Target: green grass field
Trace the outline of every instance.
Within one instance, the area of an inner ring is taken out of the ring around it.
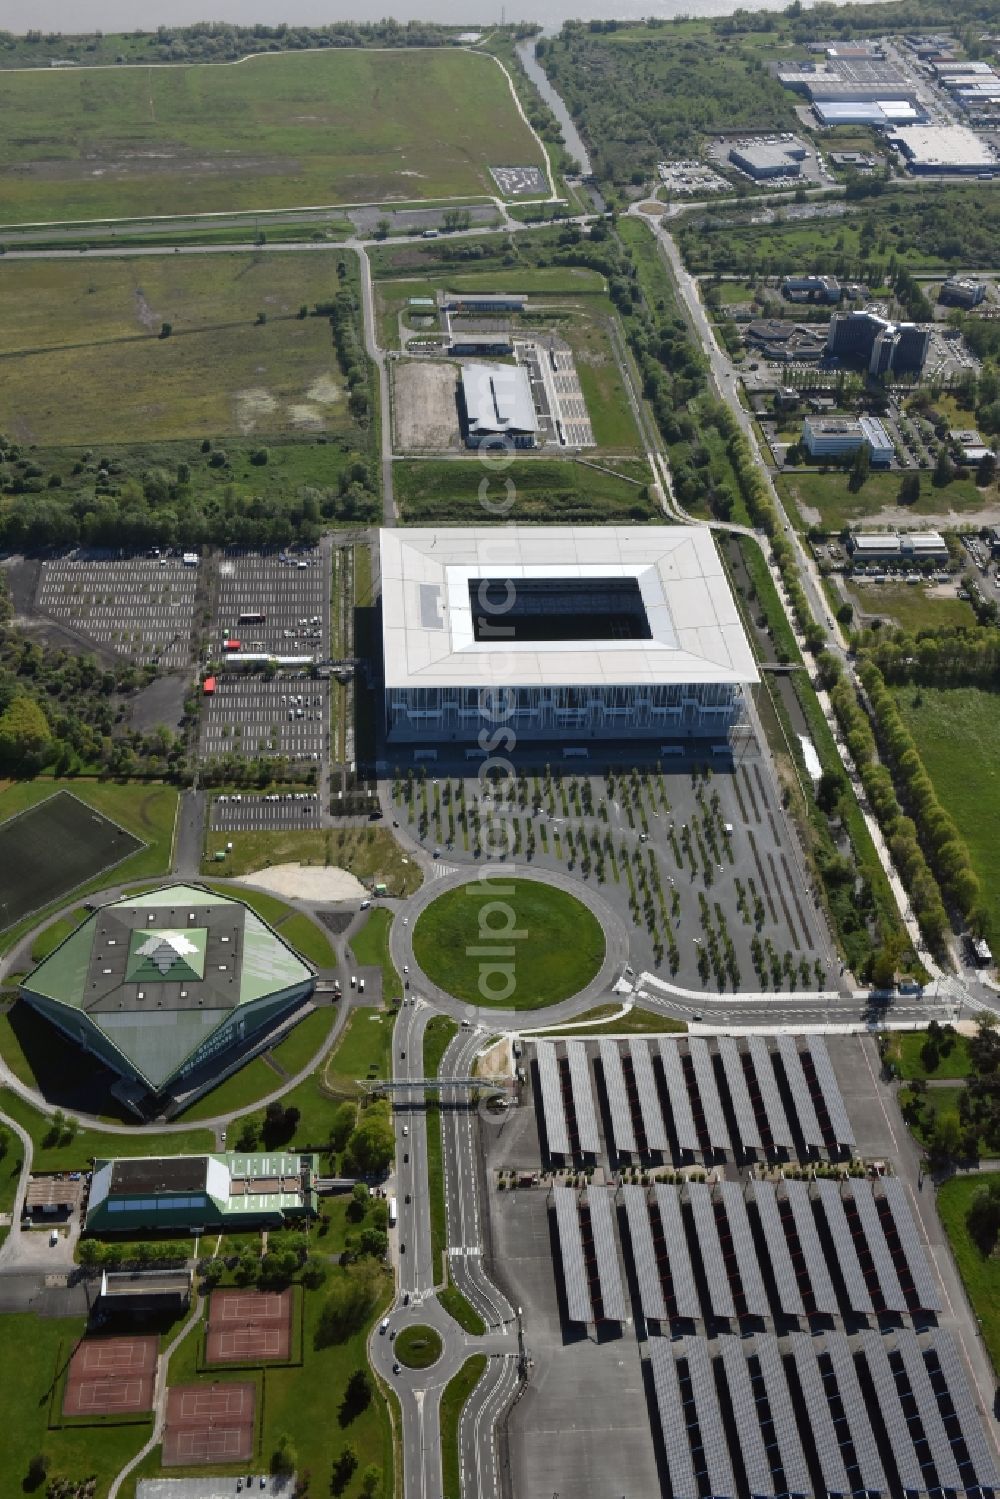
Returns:
[[[0,1109],[18,1121],[32,1137],[34,1144],[34,1169],[44,1172],[86,1169],[93,1157],[104,1158],[120,1156],[198,1154],[214,1149],[213,1133],[202,1128],[160,1133],[154,1130],[127,1133],[108,1133],[94,1129],[80,1129],[71,1142],[46,1145],[45,1141],[51,1121],[9,1089],[3,1087],[0,1091]]]
[[[348,49],[258,57],[234,66],[185,66],[100,72],[52,71],[8,75],[0,110],[0,191],[5,222],[136,216],[471,195],[497,192],[488,164],[544,164],[536,140],[515,111],[506,77],[488,56],[441,49],[389,51]]]
[[[326,1005],[315,1010],[300,1021],[285,1039],[272,1050],[273,1059],[290,1075],[294,1075],[309,1063],[320,1049],[330,1031],[334,1017],[334,1010]]]
[[[106,1494],[113,1476],[148,1438],[149,1425],[72,1425],[56,1430],[47,1429],[51,1391],[59,1370],[85,1331],[84,1318],[49,1318],[27,1313],[12,1313],[0,1317],[0,1407],[4,1412],[5,1429],[0,1494],[9,1499],[31,1490],[22,1486],[31,1457],[42,1451],[50,1457],[49,1485],[59,1476],[80,1479],[92,1473],[96,1478],[95,1494]]]
[[[419,869],[412,861],[404,864],[401,850],[388,829],[368,827],[307,831],[232,833],[223,840],[234,844],[223,866],[211,857],[220,838],[208,834],[202,873],[233,877],[255,872],[289,862],[347,868],[365,883],[384,881],[391,895],[411,894],[422,883]],[[239,896],[250,901],[252,892]]]
[[[339,289],[336,262],[346,251],[311,254],[176,255],[117,261],[26,261],[7,265],[0,286],[0,401],[9,435],[22,443],[57,444],[99,443],[122,438],[124,409],[131,441],[161,441],[217,435],[261,440],[350,430],[353,424],[326,317],[298,317],[300,307],[333,300]],[[170,337],[159,336],[164,322],[172,326]]]
[[[51,923],[40,932],[32,945],[31,955],[33,962],[40,962],[59,946],[86,918],[89,913],[81,907]]]
[[[485,1371],[488,1361],[486,1354],[478,1354],[470,1357],[447,1385],[442,1393],[440,1405],[440,1420],[443,1492],[444,1499],[458,1499],[462,1492],[458,1429],[462,1411],[469,1397]]]
[[[101,816],[83,802],[63,789],[0,826],[0,921],[4,927],[15,924],[31,912],[42,909],[100,873],[118,865],[141,847],[138,839]]]
[[[279,934],[304,957],[317,968],[332,968],[336,962],[336,955],[326,935],[316,922],[304,913],[297,912],[281,922]]]
[[[621,1007],[609,1002],[575,1017],[572,1029],[555,1027],[547,1031],[539,1031],[540,1035],[564,1035],[571,1039],[575,1036],[604,1031],[609,1034],[657,1034],[684,1033],[688,1030],[687,1023],[656,1012],[635,1007],[622,1016],[619,1012]]]
[[[405,1366],[416,1369],[425,1369],[431,1367],[440,1358],[442,1350],[442,1341],[438,1332],[430,1326],[415,1324],[401,1330],[395,1340],[394,1349],[397,1358]]]
[[[947,1079],[962,1079],[968,1077],[970,1066],[966,1038],[961,1035],[950,1036],[951,1046],[947,1054],[940,1053],[937,1066],[928,1071],[922,1056],[923,1049],[927,1039],[927,1033],[923,1031],[910,1032],[894,1032],[891,1037],[888,1057],[895,1065],[901,1078],[906,1079],[924,1078]]]
[[[51,796],[54,791],[68,790],[96,812],[118,824],[144,844],[106,875],[97,875],[80,886],[76,893],[81,897],[110,883],[117,884],[163,874],[169,869],[178,800],[177,788],[163,785],[122,784],[84,780],[58,781],[44,778],[28,782],[7,783],[0,792],[0,819],[5,820]],[[0,941],[0,951],[6,951],[27,931],[43,919],[45,911],[39,910],[4,933]],[[48,911],[57,908],[72,887],[64,887],[63,896],[47,902]]]
[[[997,733],[998,696],[976,688],[921,688],[918,695],[911,686],[894,692],[901,715],[910,730],[942,805],[954,820],[968,848],[974,869],[981,882],[983,902],[987,913],[987,939],[994,948],[1000,943],[1000,846],[994,833],[1000,808],[1000,737]]]
[[[1000,1258],[984,1257],[968,1233],[965,1220],[972,1197],[982,1182],[974,1175],[953,1178],[941,1185],[937,1197],[938,1209],[962,1279],[978,1321],[995,1370],[1000,1372]]]
[[[464,1330],[474,1336],[481,1336],[487,1331],[485,1322],[461,1291],[449,1283],[438,1289],[437,1298],[440,1304]]]
[[[857,519],[878,515],[883,509],[896,507],[900,483],[899,473],[883,472],[872,473],[857,493],[849,491],[850,475],[841,471],[798,470],[778,475],[776,483],[783,501],[789,501],[798,513],[804,530],[809,524],[817,524],[829,531],[840,531]],[[923,475],[920,499],[905,509],[914,516],[980,510],[989,502],[990,492],[978,490],[973,480],[956,480],[943,488],[934,488],[928,475]]]
[[[975,623],[975,615],[970,602],[953,597],[937,597],[925,586],[863,584],[852,580],[847,586],[847,594],[864,613],[892,621],[902,629],[913,631],[923,628],[962,626],[972,627]]]
[[[391,1003],[401,1000],[403,992],[401,980],[389,956],[389,934],[394,914],[387,909],[375,906],[370,912],[367,920],[363,926],[350,940],[350,949],[358,965],[380,966],[382,973],[382,998]]]
[[[486,498],[495,505],[506,504],[512,493],[504,486],[514,483],[513,502],[497,518],[506,521],[552,523],[626,523],[629,519],[650,521],[662,519],[647,491],[649,472],[644,464],[635,460],[616,461],[611,472],[567,459],[536,458],[518,454],[510,468],[492,478]],[[480,485],[485,473],[481,463],[472,459],[465,461],[400,461],[393,465],[395,494],[405,521],[416,523],[481,524],[493,518],[484,508]]]
[[[578,992],[599,973],[605,954],[604,934],[595,916],[573,896],[539,881],[523,879],[505,882],[502,900],[490,900],[485,889],[462,887],[444,893],[422,911],[413,928],[413,956],[429,979],[457,998],[476,1004],[532,1010],[560,1001]],[[513,991],[507,993],[507,971],[492,972],[489,959],[476,955],[472,949],[490,945],[515,948]],[[513,911],[513,929],[524,934],[514,941],[489,936],[488,926],[499,928],[509,921],[508,909]]]

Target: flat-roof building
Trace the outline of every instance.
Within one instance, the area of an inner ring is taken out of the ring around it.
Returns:
[[[526,369],[517,365],[489,365],[477,363],[463,366],[461,374],[461,404],[466,445],[472,449],[505,441],[517,448],[530,448],[536,444],[539,427],[529,376]]]
[[[788,143],[759,141],[748,145],[731,147],[728,154],[729,161],[740,170],[756,180],[764,180],[785,177],[799,177],[801,170],[802,162],[808,153],[803,145],[796,141]]]
[[[987,288],[985,283],[969,278],[953,276],[945,279],[940,288],[938,299],[942,303],[969,309],[978,305],[985,299]]]
[[[831,317],[826,349],[831,356],[859,361],[874,375],[920,371],[924,364],[930,343],[930,331],[912,323],[895,324],[878,313],[867,310],[854,310],[835,314]]]
[[[186,1090],[211,1081],[255,1034],[262,1034],[312,993],[315,972],[263,919],[241,901],[195,885],[180,883],[130,895],[97,909],[21,982],[21,996],[85,1053],[90,1053],[143,1093],[160,1095],[181,1085]]]
[[[917,563],[947,561],[949,556],[947,545],[943,537],[937,532],[898,533],[860,533],[850,535],[846,547],[853,561],[888,561],[899,560]]]
[[[248,1154],[227,1153],[182,1156],[95,1160],[85,1223],[85,1232],[101,1236],[160,1230],[184,1232],[212,1228],[234,1233],[250,1227],[279,1227],[318,1215],[316,1181],[320,1171],[318,1155],[277,1151]]]
[[[442,310],[459,314],[474,312],[479,313],[522,312],[527,304],[527,298],[524,294],[471,292],[451,293],[446,292],[439,295],[439,304]]]
[[[864,99],[813,99],[813,110],[820,124],[828,129],[842,125],[865,125],[878,129],[887,129],[917,123],[926,118],[923,110],[911,100]]]
[[[969,174],[1000,170],[1000,160],[984,139],[965,126],[944,126],[923,125],[900,127],[894,131],[892,139],[899,147],[912,172],[926,174]]]
[[[826,275],[804,274],[786,276],[781,284],[781,295],[789,300],[837,304],[841,299],[841,286],[836,277]]]
[[[474,746],[504,725],[520,741],[724,738],[742,714],[744,689],[759,680],[754,658],[711,534],[699,526],[383,529],[380,540],[386,733],[390,744]]]
[[[892,443],[882,424],[875,418],[864,416],[859,419],[844,417],[825,418],[809,416],[803,422],[802,443],[811,456],[818,458],[843,458],[855,453],[864,446],[868,447],[872,466],[885,466],[891,463],[894,451]]]

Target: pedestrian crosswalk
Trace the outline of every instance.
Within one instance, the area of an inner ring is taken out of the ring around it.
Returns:
[[[433,866],[433,879],[441,878],[455,874],[460,872],[459,867],[436,862]]]

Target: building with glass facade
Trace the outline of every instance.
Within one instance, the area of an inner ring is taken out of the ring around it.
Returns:
[[[700,526],[524,527],[383,530],[380,539],[381,594],[386,736],[389,744],[509,750],[517,740],[585,743],[643,738],[674,745],[699,738],[724,739],[743,715],[745,688],[760,679],[712,534]]]

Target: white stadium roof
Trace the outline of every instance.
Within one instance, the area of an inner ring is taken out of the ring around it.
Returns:
[[[385,685],[387,689],[529,686],[617,686],[664,683],[756,683],[759,679],[753,655],[710,531],[699,526],[633,526],[611,527],[510,526],[485,528],[397,529],[380,531],[381,583]],[[641,595],[651,637],[641,639],[477,641],[469,585],[478,578],[509,580],[571,580],[634,579]]]

